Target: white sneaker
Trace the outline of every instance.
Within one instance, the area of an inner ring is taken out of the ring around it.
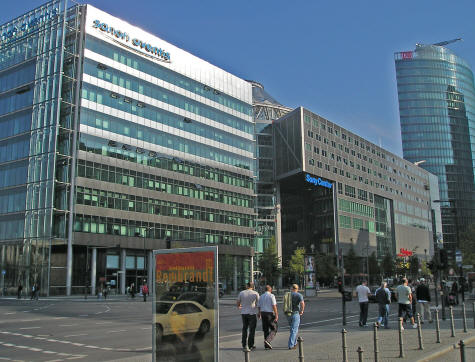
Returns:
[[[404,327],[402,325],[401,327],[401,331],[404,331]]]
[[[414,329],[416,329],[418,327],[417,323],[414,323],[412,327]]]

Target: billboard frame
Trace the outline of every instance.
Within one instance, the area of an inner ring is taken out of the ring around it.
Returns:
[[[215,280],[214,295],[215,304],[214,315],[215,320],[214,327],[214,362],[219,362],[219,296],[218,263],[218,245],[215,246],[209,246],[185,248],[163,249],[153,250],[153,267],[151,291],[152,293],[152,361],[156,362],[156,339],[155,316],[154,307],[157,301],[155,292],[156,278],[156,256],[162,254],[205,252],[214,252],[214,261],[215,269],[214,276]]]

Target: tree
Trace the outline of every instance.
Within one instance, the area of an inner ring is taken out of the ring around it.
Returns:
[[[368,260],[370,277],[372,277],[374,282],[374,280],[378,280],[380,275],[380,267],[378,263],[377,257],[375,252],[373,251],[369,257]],[[370,281],[367,282],[370,283]]]
[[[261,272],[267,284],[274,286],[276,283],[281,272],[280,263],[280,259],[277,254],[275,242],[275,238],[272,238],[268,245],[264,250],[259,259],[258,265]]]
[[[317,254],[315,258],[316,274],[316,279],[325,284],[328,285],[332,283],[334,279],[335,275],[337,275],[338,271],[335,264],[335,258],[331,255]]]
[[[416,279],[418,277],[419,271],[419,258],[415,255],[411,255],[408,260],[409,266],[409,273],[413,279]]]
[[[462,252],[462,256],[463,264],[468,265],[475,265],[475,223],[470,224],[465,231],[459,235],[460,241],[460,249]]]
[[[394,260],[389,250],[386,250],[383,258],[381,263],[381,267],[383,274],[384,277],[390,277],[394,275],[395,267]]]
[[[353,245],[351,245],[349,250],[344,260],[344,265],[346,272],[350,274],[351,280],[350,285],[351,283],[351,288],[353,288],[353,278],[354,274],[358,273],[360,267],[359,264],[360,259],[359,258],[356,254]]]
[[[294,252],[289,262],[289,271],[293,276],[295,278],[299,280],[299,284],[303,284],[300,282],[303,280],[304,272],[304,262],[305,248],[301,247],[298,247]]]

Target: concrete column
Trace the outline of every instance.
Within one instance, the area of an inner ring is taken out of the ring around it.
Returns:
[[[147,256],[148,258],[148,265],[147,280],[147,284],[149,288],[149,292],[151,293],[151,287],[153,283],[154,262],[153,256],[153,252],[151,251],[149,251]]]
[[[91,263],[91,276],[90,274],[91,280],[91,290],[90,292],[93,297],[95,295],[96,285],[96,275],[97,255],[97,248],[93,247],[95,248],[92,248]]]
[[[233,287],[234,293],[237,293],[237,264],[238,260],[237,256],[234,256],[234,268],[233,283]]]
[[[126,292],[126,274],[125,276],[126,270],[126,251],[125,249],[121,249],[120,262],[121,266],[120,281],[120,290],[121,294],[125,294]]]

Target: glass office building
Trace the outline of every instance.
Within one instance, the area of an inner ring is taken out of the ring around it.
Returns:
[[[140,285],[151,273],[151,249],[219,244],[222,278],[228,289],[238,289],[251,275],[255,227],[255,142],[251,84],[188,53],[159,38],[89,5],[68,5],[66,1],[52,1],[0,27],[0,225],[1,269],[6,271],[1,284],[9,293],[20,283],[29,288],[32,283],[38,283],[43,294],[60,294],[92,292],[107,285],[123,294],[127,284]]]
[[[456,55],[446,47],[438,45],[417,45],[415,50],[395,53],[395,60],[403,150],[403,157],[412,162],[420,162],[421,167],[438,176],[440,193],[438,199],[441,203],[444,244],[453,262],[459,233],[475,220],[475,90],[473,73],[467,62]]]

